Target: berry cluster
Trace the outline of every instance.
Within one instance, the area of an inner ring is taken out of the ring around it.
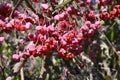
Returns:
[[[3,32],[10,33],[14,28],[18,30],[19,31],[24,31],[30,28],[32,22],[33,24],[34,22],[33,20],[32,17],[29,17],[22,13],[16,10],[15,10],[13,14],[11,14],[12,8],[11,4],[7,3],[2,5],[1,3],[0,8],[0,31]],[[10,19],[12,15],[13,19]],[[18,18],[19,19],[14,19],[14,18]]]
[[[64,58],[71,59],[75,56],[80,54],[83,51],[84,47],[84,41],[89,39],[93,36],[95,31],[101,26],[101,23],[98,21],[97,20],[94,24],[89,21],[86,21],[84,25],[77,30],[78,27],[71,28],[71,25],[67,23],[70,23],[66,21],[60,21],[58,25],[57,26],[57,27],[52,26],[54,25],[45,26],[47,25],[41,26],[36,26],[36,32],[34,33],[29,33],[26,38],[26,41],[31,41],[35,44],[34,45],[30,45],[28,48],[28,52],[23,52],[22,55],[22,57],[20,52],[19,56],[23,58],[28,58],[30,56],[34,56],[34,57],[38,56],[42,56],[50,54],[54,52],[58,53],[56,55],[60,58]]]
[[[100,18],[102,20],[113,20],[117,17],[120,18],[120,5],[118,4],[119,5],[114,5],[113,9],[109,12],[108,12],[107,8],[102,9],[99,13],[94,11],[95,10],[87,11],[89,12],[85,15],[84,15],[86,20],[89,20],[93,22],[99,19]]]
[[[14,29],[18,30],[16,31],[21,31],[25,32],[25,31],[29,30],[27,35],[26,37],[26,41],[24,42],[33,42],[33,44],[28,47],[27,50],[24,51],[19,53],[20,54],[14,54],[13,57],[14,60],[20,60],[20,58],[24,58],[25,59],[32,56],[36,57],[37,56],[42,56],[50,54],[54,52],[56,52],[56,55],[61,58],[64,58],[71,59],[75,56],[80,54],[84,49],[84,41],[86,40],[90,40],[90,39],[94,34],[96,30],[100,28],[101,24],[100,20],[99,22],[98,19],[99,17],[104,20],[113,19],[117,16],[118,17],[120,16],[119,13],[120,5],[115,5],[113,9],[109,14],[106,9],[105,9],[100,12],[100,16],[97,15],[94,10],[89,11],[89,12],[87,15],[82,13],[80,10],[75,8],[71,6],[68,7],[63,11],[54,15],[50,21],[48,17],[50,16],[51,10],[49,5],[47,4],[43,4],[39,5],[41,6],[42,13],[43,11],[42,17],[38,17],[38,15],[33,13],[34,14],[29,15],[29,16],[16,10],[15,11],[13,14],[13,19],[9,19],[9,16],[12,14],[8,14],[8,11],[12,12],[11,11],[12,7],[6,3],[2,9],[0,6],[0,10],[4,9],[3,8],[7,8],[5,11],[1,12],[0,13],[4,18],[3,17],[0,21],[0,29],[1,31],[10,32]],[[75,16],[82,17],[84,17],[86,23],[81,26],[76,25],[76,23]],[[7,13],[4,12],[7,10]],[[88,3],[91,1],[87,1]],[[34,33],[33,31],[34,29]]]
[[[112,20],[116,18],[114,17],[116,17],[120,18],[120,5],[116,5],[114,6],[112,12],[111,10],[109,14],[107,10],[108,9],[103,9],[100,13],[100,18],[103,20]]]
[[[53,23],[49,22],[49,21],[44,14],[42,18],[39,18],[38,15],[37,15],[33,13],[33,14],[29,16],[20,12],[16,10],[15,11],[12,15],[13,19],[11,19],[8,17],[12,14],[5,13],[3,14],[6,14],[3,19],[0,20],[0,30],[4,32],[10,32],[14,29],[16,29],[18,31],[25,31],[29,29],[29,31],[29,32],[26,37],[26,41],[24,42],[33,42],[33,45],[30,45],[25,51],[21,52],[18,53],[20,54],[14,54],[13,56],[13,60],[18,61],[22,58],[26,59],[29,57],[34,56],[34,57],[38,56],[42,56],[50,54],[54,52],[56,52],[56,55],[60,58],[64,58],[71,59],[75,56],[81,53],[84,49],[84,41],[86,40],[90,40],[90,39],[94,34],[94,33],[101,25],[102,24],[98,21],[97,21],[94,23],[90,21],[86,21],[84,25],[80,27],[81,26],[77,26],[75,20],[71,17],[74,16],[82,16],[79,10],[78,10],[73,7],[67,7],[66,10],[53,16]],[[43,12],[44,13],[48,13],[50,10],[49,5],[47,4],[41,4],[41,9]],[[9,3],[9,7],[6,8],[9,8],[5,10],[10,10],[12,9]],[[7,4],[3,6],[5,7],[8,6],[8,4]],[[33,31],[34,29],[34,32],[30,32],[31,31]],[[2,15],[3,13],[0,13]],[[56,22],[56,26],[55,24]]]
[[[11,24],[12,23],[12,19],[11,21],[7,21],[10,14],[12,10],[11,4],[7,3],[8,4],[1,4],[0,7],[0,31],[5,31],[6,32],[11,31],[12,27],[13,28]]]

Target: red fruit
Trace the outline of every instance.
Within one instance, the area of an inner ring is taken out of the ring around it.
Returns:
[[[4,23],[1,19],[0,21],[0,30],[4,29],[5,25],[6,27],[5,21]]]
[[[67,28],[67,22],[65,21],[61,21],[59,24],[59,30],[66,30]]]
[[[91,2],[92,4],[92,0],[86,0],[86,3],[90,4]]]
[[[32,33],[29,33],[26,37],[26,41],[34,41],[36,39],[36,35]]]
[[[90,11],[88,15],[87,16],[88,20],[94,20],[95,18],[95,14],[96,16],[95,11]]]
[[[34,24],[34,20],[30,17],[26,17],[24,20],[26,21],[24,22],[29,22],[33,24]]]
[[[27,52],[22,52],[24,53],[20,53],[20,54],[22,58],[26,59],[31,55]]]
[[[91,22],[90,21],[86,21],[85,24],[86,25],[89,27],[91,24]]]
[[[38,23],[41,25],[45,23],[46,22],[48,21],[44,18],[40,18],[39,20],[38,18]]]
[[[67,57],[66,56],[67,51],[63,48],[60,48],[59,50],[58,57],[63,58]]]
[[[66,55],[66,58],[71,60],[72,58],[73,60],[74,54],[70,53],[69,53]]]
[[[47,48],[47,46],[42,46],[40,50],[41,53],[45,55],[47,55],[49,52]]]
[[[5,38],[4,37],[0,37],[0,43],[4,42],[5,40]]]
[[[78,10],[73,7],[69,7],[68,6],[67,11],[70,15],[77,15]]]
[[[58,57],[61,58],[65,58],[65,53],[58,53]]]
[[[19,15],[18,13],[18,18],[21,19],[23,19],[27,17],[25,14],[21,13]]]
[[[61,39],[60,44],[61,47],[63,47],[67,46],[67,42],[63,39]]]
[[[116,15],[116,12],[115,11],[111,11],[110,14],[110,18],[112,21],[115,17]]]
[[[24,24],[23,26],[19,20],[16,20],[14,23],[14,27],[19,31],[23,31],[27,30]]]
[[[47,28],[47,30],[50,34],[51,33],[55,31],[55,27],[51,25],[50,24]]]
[[[31,47],[30,45],[28,49],[30,54],[34,56],[37,56],[37,50],[34,45],[31,45]]]
[[[86,6],[87,3],[83,2],[79,5],[82,7]]]
[[[6,26],[6,30],[10,31],[14,28],[13,27],[11,23],[7,23]]]
[[[40,0],[32,0],[32,2],[38,3]]]
[[[37,26],[36,29],[37,30],[40,32],[38,33],[45,34],[47,33],[47,29],[46,26]]]
[[[100,18],[103,20],[109,20],[110,16],[110,15],[107,11],[107,9],[103,9],[100,13]]]
[[[29,22],[28,22],[24,25],[26,29],[29,29],[30,28],[32,24]]]
[[[21,60],[20,59],[20,55],[18,54],[13,54],[12,59],[12,60],[17,61]]]
[[[41,8],[43,12],[44,10],[46,13],[49,9],[49,5],[47,4],[41,4]]]
[[[59,14],[54,16],[54,20],[56,20],[60,21],[61,20]]]

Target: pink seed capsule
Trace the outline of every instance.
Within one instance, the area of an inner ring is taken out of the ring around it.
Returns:
[[[15,61],[19,61],[20,59],[20,55],[18,54],[13,54],[12,59]]]
[[[0,37],[0,43],[4,42],[5,40],[5,38],[4,37]]]

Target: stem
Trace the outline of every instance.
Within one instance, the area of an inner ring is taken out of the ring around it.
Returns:
[[[2,56],[2,45],[0,48],[0,65],[1,77],[2,75],[1,79],[4,79],[5,78],[5,74],[4,69],[5,67],[3,63]],[[0,45],[1,45],[1,44],[0,43]]]
[[[57,5],[55,9],[61,8],[61,9],[65,6],[73,1],[74,0],[67,0],[62,3],[58,5]]]
[[[99,33],[100,34],[104,36],[108,43],[111,47],[113,51],[117,54],[117,52],[115,48],[111,43],[110,41],[105,34],[100,32],[100,31],[98,31]],[[111,27],[112,28],[116,23],[115,21]]]
[[[55,10],[55,6],[52,4],[52,0],[49,0],[50,4],[50,5],[52,8],[52,10]]]
[[[114,22],[112,26],[111,25],[110,29],[114,29],[113,28],[117,22]]]
[[[41,70],[42,74],[41,73],[40,77],[43,77],[39,79],[46,80],[47,76],[47,74],[51,75],[51,72],[50,67],[52,64],[51,60],[50,62],[51,58],[50,60],[51,56],[52,55],[48,55],[44,57],[44,61],[41,69],[43,70]],[[49,76],[49,80],[51,80],[51,76]]]
[[[24,77],[24,75],[23,66],[20,71],[21,76],[21,80],[25,80]]]
[[[17,3],[13,9],[9,17],[10,17],[10,20],[13,16],[14,12],[17,8],[22,2],[24,0],[18,0]]]
[[[43,73],[47,70],[44,68],[45,62],[44,63],[45,58],[45,56],[43,60],[42,59],[42,64],[40,72],[40,76],[38,77],[42,78]]]
[[[30,1],[26,0],[24,1],[26,2],[28,7],[35,13],[36,13],[36,11],[29,2]]]
[[[0,55],[0,71],[2,72],[1,75],[1,79],[4,79],[5,77],[4,71],[4,67],[2,61],[2,55]]]
[[[26,3],[29,8],[36,14],[41,18],[43,18],[42,14],[38,13],[37,12],[29,2],[28,0],[25,0]]]

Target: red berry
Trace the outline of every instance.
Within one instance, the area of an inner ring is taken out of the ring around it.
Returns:
[[[39,0],[32,0],[32,2],[33,2],[37,3],[41,1]]]
[[[30,45],[28,49],[30,54],[34,56],[38,55],[37,54],[37,50],[34,45],[31,45],[31,47]]]

